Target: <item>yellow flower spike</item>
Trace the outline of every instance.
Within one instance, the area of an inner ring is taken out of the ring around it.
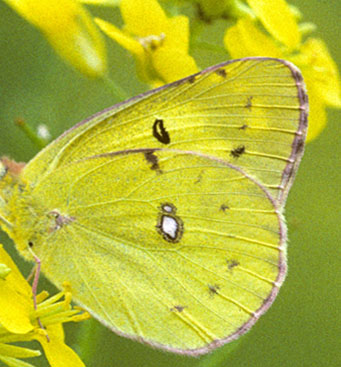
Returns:
[[[83,312],[81,308],[72,309],[71,304],[71,288],[69,284],[65,283],[64,290],[52,297],[47,298],[48,292],[41,292],[37,298],[38,302],[36,311],[33,306],[31,287],[23,277],[12,260],[0,244],[0,263],[6,266],[11,271],[0,282],[0,361],[9,366],[28,367],[33,365],[22,361],[16,358],[27,358],[39,355],[38,351],[27,349],[10,345],[8,343],[37,340],[41,343],[51,367],[62,367],[60,366],[81,367],[85,365],[83,363],[73,350],[64,344],[64,335],[62,325],[64,323],[74,321],[81,321],[90,317],[87,312]],[[37,320],[38,316],[46,329],[39,328]]]
[[[23,334],[33,330],[33,326],[30,320],[30,315],[33,310],[32,293],[30,287],[19,271],[10,257],[0,244],[0,262],[12,270],[11,271],[4,280],[0,281],[0,322],[3,327],[14,333]]]
[[[325,44],[322,40],[310,38],[304,43],[294,52],[288,52],[287,48],[276,44],[272,38],[263,32],[249,19],[240,19],[235,25],[227,29],[224,39],[225,47],[233,58],[237,58],[251,56],[265,56],[283,58],[288,60],[296,64],[301,69],[306,85],[309,97],[310,106],[309,117],[309,125],[307,137],[308,142],[317,137],[326,125],[327,119],[325,108],[329,106],[341,108],[341,85],[340,76],[335,63],[331,57]]]
[[[24,18],[42,31],[51,44],[60,55],[63,58],[84,74],[90,77],[100,77],[106,72],[106,50],[100,33],[96,28],[86,10],[75,0],[4,0]]]
[[[195,61],[188,53],[189,43],[189,23],[188,18],[184,16],[168,17],[156,0],[121,0],[120,7],[125,26],[123,31],[117,28],[113,25],[103,20],[97,18],[95,21],[100,28],[109,36],[134,55],[137,62],[137,68],[138,74],[141,79],[155,87],[181,78],[198,71]]]
[[[248,5],[250,6],[270,34],[276,39],[286,46],[291,50],[299,46],[301,36],[300,35],[297,23],[294,15],[285,0],[274,0],[270,1],[266,0],[247,0]]]

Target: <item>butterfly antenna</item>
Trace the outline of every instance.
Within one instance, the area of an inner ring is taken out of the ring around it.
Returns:
[[[32,255],[36,264],[34,270],[34,276],[32,286],[32,291],[33,299],[34,309],[37,310],[37,291],[39,279],[41,268],[41,262],[40,258],[36,255],[30,247],[28,247],[28,248]],[[39,318],[37,318],[38,323],[40,327],[41,328],[45,330],[45,328],[41,322]],[[47,340],[49,343],[50,339],[47,333],[46,336]],[[30,276],[30,278],[32,274],[31,272]]]

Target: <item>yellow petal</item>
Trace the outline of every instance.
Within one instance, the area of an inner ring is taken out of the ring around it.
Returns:
[[[306,83],[309,100],[309,110],[308,125],[307,142],[314,140],[322,131],[325,127],[327,122],[326,110],[325,109],[326,107],[319,94],[315,87],[314,81],[305,76],[305,83]]]
[[[325,104],[336,107],[341,107],[341,81],[337,66],[330,54],[325,43],[319,39],[310,38],[301,46],[301,59],[303,66],[302,65],[303,72],[306,68],[312,83],[314,84],[314,88],[319,95],[320,98]]]
[[[224,38],[225,47],[233,58],[241,58],[251,56],[265,56],[281,58],[283,55],[281,51],[272,39],[259,30],[252,20],[248,18],[239,19],[235,25],[227,29]]]
[[[120,0],[78,0],[80,3],[87,4],[103,6],[113,6],[111,7],[119,6],[120,2]]]
[[[28,332],[33,329],[30,319],[30,315],[33,310],[32,292],[30,287],[10,257],[0,245],[0,262],[9,267],[11,271],[5,279],[0,281],[0,322],[4,328],[13,333],[23,334]]]
[[[63,342],[63,337],[60,330],[63,327],[59,324],[60,325],[53,325],[47,326],[46,330],[49,337],[49,342],[45,335],[40,335],[35,336],[42,346],[44,350],[46,356],[49,362],[51,367],[85,367],[84,363],[81,360],[77,354],[69,347]]]
[[[1,361],[5,364],[0,366],[2,366],[17,367],[35,367],[35,366],[29,363],[19,360],[15,358],[2,356],[0,354],[0,361]]]
[[[38,350],[34,350],[22,347],[0,343],[0,355],[5,356],[7,356],[17,358],[28,358],[35,357],[41,355],[41,354]]]
[[[144,50],[140,42],[129,36],[118,28],[112,24],[106,21],[99,18],[95,18],[94,21],[104,33],[114,40],[131,53],[135,55],[139,55],[144,54]]]
[[[276,39],[280,41],[290,49],[296,48],[300,42],[300,35],[297,23],[294,16],[285,0],[274,0],[270,1],[266,0],[247,0],[248,3],[269,33]]]
[[[120,7],[121,13],[126,27],[126,31],[140,37],[146,37],[152,35],[158,36],[166,30],[167,24],[167,17],[161,6],[160,6],[156,0],[121,0]]]
[[[100,34],[93,23],[89,15],[83,7],[76,0],[4,0],[11,6],[23,17],[42,31],[51,44],[60,55],[62,57],[83,73],[92,77],[97,77],[103,75],[106,70],[106,53],[104,43]]]
[[[184,16],[177,16],[169,19],[165,39],[164,46],[167,47],[177,48],[179,50],[186,52],[188,52],[189,44],[190,32],[189,25],[189,21],[188,17]]]
[[[175,48],[174,49],[168,48],[160,48],[155,51],[153,58],[153,65],[157,73],[165,83],[168,83],[185,77],[198,71],[198,68],[193,58],[185,52],[182,51]]]
[[[28,297],[30,298],[32,294],[30,285],[28,283],[19,270],[16,265],[11,258],[3,248],[3,247],[0,243],[0,263],[5,264],[8,268],[12,269],[11,270],[10,274],[6,277],[6,281],[10,284],[15,288],[17,292],[19,292],[23,294],[23,296]]]
[[[4,280],[11,271],[11,269],[7,266],[4,264],[0,263],[0,279],[3,279]]]

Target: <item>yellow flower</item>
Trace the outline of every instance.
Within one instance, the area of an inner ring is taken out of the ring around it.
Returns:
[[[121,14],[125,23],[125,27],[122,31],[110,23],[98,18],[94,20],[102,30],[109,36],[134,55],[137,62],[138,73],[141,79],[155,87],[171,82],[196,72],[198,69],[194,60],[188,53],[189,43],[189,22],[187,17],[182,15],[173,17],[168,17],[160,6],[156,0],[121,0],[120,5]]]
[[[19,270],[0,244],[0,262],[2,270],[0,280],[0,360],[8,366],[31,366],[30,364],[22,362],[18,358],[28,358],[40,355],[40,351],[14,346],[7,343],[25,341],[38,340],[42,346],[51,367],[59,367],[65,365],[66,360],[69,367],[84,367],[83,363],[74,351],[64,343],[64,335],[62,323],[73,321],[79,321],[89,318],[88,314],[70,306],[71,298],[71,293],[68,284],[63,291],[49,298],[47,292],[43,292],[37,296],[37,309],[34,309],[31,287],[23,277]],[[41,323],[46,329],[40,328],[38,318]]]
[[[255,12],[264,26],[269,32],[271,36],[264,33],[251,18],[240,18],[236,24],[227,30],[224,37],[224,44],[232,58],[240,58],[250,56],[266,56],[286,59],[291,61],[301,69],[306,84],[310,102],[309,125],[307,141],[310,141],[317,137],[326,125],[326,115],[325,108],[329,106],[341,108],[341,83],[337,67],[323,41],[319,39],[309,38],[302,44],[300,40],[302,35],[297,35],[298,24],[293,24],[294,19],[284,0],[276,0],[269,2],[258,0],[246,0]]]
[[[103,75],[106,70],[106,53],[105,46],[100,33],[97,29],[87,11],[75,0],[5,0],[9,5],[28,21],[41,30],[45,36],[61,57],[66,60],[81,72],[91,77],[98,77]]]

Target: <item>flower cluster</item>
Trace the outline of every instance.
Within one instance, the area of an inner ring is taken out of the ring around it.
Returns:
[[[32,288],[24,278],[11,258],[0,244],[0,361],[11,367],[34,366],[20,359],[40,356],[40,351],[11,344],[16,342],[38,341],[42,347],[51,367],[59,367],[64,365],[67,360],[69,367],[84,367],[83,363],[75,352],[65,344],[62,324],[68,322],[77,322],[89,318],[89,314],[76,307],[72,308],[70,304],[71,300],[70,286],[65,283],[64,290],[51,297],[44,291],[37,296],[37,306],[35,310],[32,295]]]
[[[54,48],[62,57],[87,76],[102,77],[107,73],[106,51],[100,30],[133,55],[136,61],[137,73],[141,80],[155,87],[171,82],[196,72],[199,70],[195,60],[190,54],[190,46],[194,45],[200,31],[205,28],[205,22],[211,22],[218,18],[230,20],[224,36],[225,48],[234,59],[249,56],[267,56],[288,59],[297,65],[301,70],[305,79],[310,100],[310,113],[308,141],[317,137],[327,123],[326,107],[341,108],[341,85],[338,70],[323,40],[306,35],[314,30],[314,24],[300,22],[301,15],[298,9],[288,5],[284,0],[265,1],[261,0],[177,0],[171,9],[178,14],[170,17],[156,0],[4,0],[21,15],[41,30]],[[119,7],[124,24],[121,28],[103,19],[92,17],[83,4],[107,6],[108,13],[113,11],[112,7]],[[190,4],[196,11],[191,19],[194,31],[190,31],[189,17],[179,13],[185,3]],[[165,6],[173,2],[164,0]]]

